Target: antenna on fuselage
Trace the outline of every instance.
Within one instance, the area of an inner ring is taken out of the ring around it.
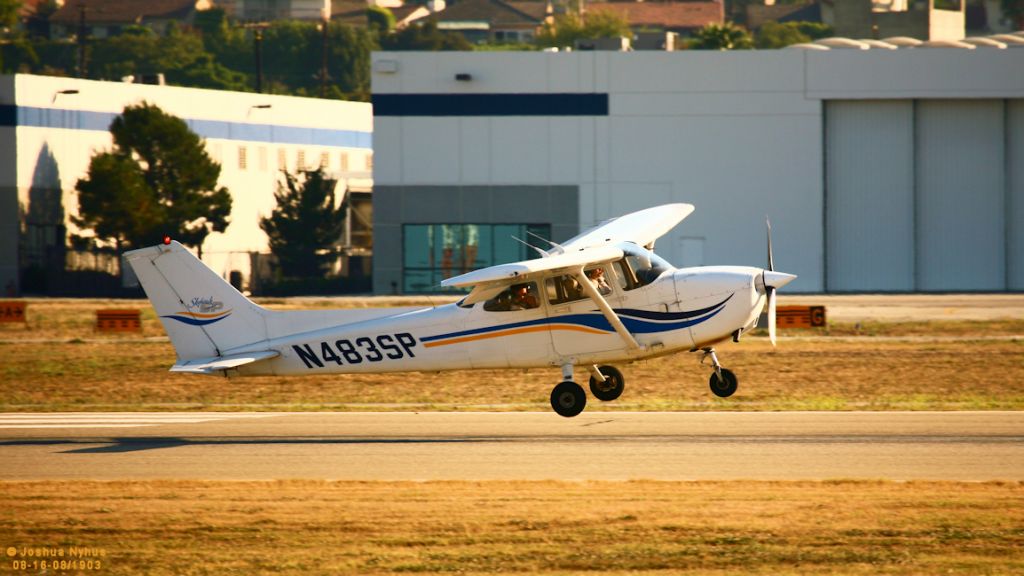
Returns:
[[[540,254],[541,258],[545,258],[551,255],[550,253],[538,247],[534,246],[523,240],[515,236],[511,236],[511,238],[517,241],[534,250]]]
[[[554,254],[560,254],[565,253],[565,249],[559,244],[547,239],[540,236],[528,230],[527,229],[527,234],[536,238],[548,244],[554,248]],[[549,255],[551,255],[551,252],[545,252]]]

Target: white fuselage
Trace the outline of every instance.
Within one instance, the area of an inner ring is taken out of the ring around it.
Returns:
[[[756,287],[761,268],[723,266],[668,270],[648,284],[626,291],[623,286],[612,282],[612,292],[604,296],[640,347],[630,349],[590,298],[556,305],[544,297],[535,309],[488,312],[482,303],[464,307],[457,304],[403,311],[354,323],[281,336],[226,352],[236,353],[268,348],[281,354],[271,360],[240,367],[235,375],[396,372],[496,368],[527,368],[628,362],[647,357],[704,347],[731,337],[739,329],[753,328],[764,303],[765,294]]]

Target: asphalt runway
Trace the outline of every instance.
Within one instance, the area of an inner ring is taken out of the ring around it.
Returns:
[[[868,412],[648,413],[592,411],[567,420],[550,413],[152,413],[0,414],[0,479],[244,479],[447,480],[621,480],[638,479],[681,480],[924,479],[969,481],[1024,480],[1024,412]]]

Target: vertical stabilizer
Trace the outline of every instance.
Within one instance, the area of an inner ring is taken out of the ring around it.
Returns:
[[[216,274],[177,241],[127,252],[124,257],[132,267],[163,324],[180,361],[221,356],[238,347],[253,344],[267,339],[266,317],[268,312],[252,302]]]

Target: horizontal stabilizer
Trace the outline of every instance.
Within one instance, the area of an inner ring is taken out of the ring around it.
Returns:
[[[174,372],[204,374],[213,374],[217,372],[224,371],[248,364],[278,356],[279,352],[271,350],[204,358],[194,359],[176,363],[169,371]]]

